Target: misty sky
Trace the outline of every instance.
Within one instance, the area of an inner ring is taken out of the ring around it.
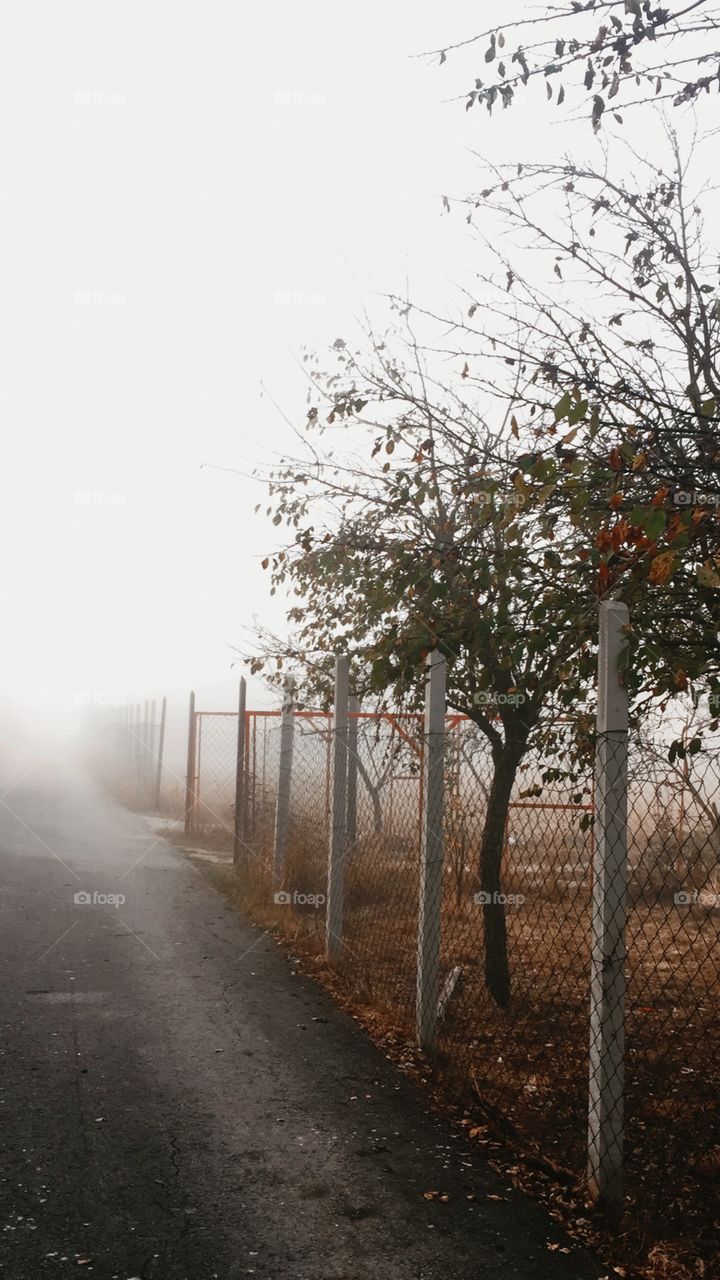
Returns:
[[[227,0],[21,5],[18,0],[0,12],[4,129],[0,178],[0,216],[5,253],[3,410],[8,458],[1,474],[5,620],[1,688],[3,695],[68,708],[82,692],[116,693],[130,700],[197,688],[202,704],[234,705],[233,644],[254,615],[278,628],[283,622],[258,561],[275,542],[273,529],[251,514],[262,493],[241,472],[288,441],[287,429],[259,388],[262,381],[292,418],[303,420],[304,384],[298,361],[301,345],[347,335],[362,304],[380,308],[374,294],[402,288],[407,277],[416,296],[447,302],[457,284],[467,284],[477,264],[462,218],[442,218],[440,195],[472,191],[478,167],[470,149],[501,159],[552,153],[581,132],[584,147],[595,145],[586,124],[558,132],[538,93],[531,115],[517,109],[489,127],[486,114],[444,100],[463,88],[479,57],[453,59],[441,69],[411,56],[473,32],[489,15],[475,4],[369,3],[354,13],[324,0],[249,7]],[[502,4],[504,18],[523,6]]]

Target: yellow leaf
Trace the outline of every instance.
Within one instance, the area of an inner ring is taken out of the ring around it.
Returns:
[[[650,582],[656,585],[662,585],[668,580],[672,572],[674,565],[674,553],[667,551],[655,557],[651,563],[649,577]]]

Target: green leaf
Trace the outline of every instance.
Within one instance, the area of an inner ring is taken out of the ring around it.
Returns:
[[[554,408],[554,414],[556,423],[558,423],[568,416],[573,406],[573,402],[571,394],[568,390],[556,404]]]
[[[568,415],[568,423],[572,426],[580,421],[586,416],[589,402],[586,400],[581,400],[573,406]]]
[[[654,541],[661,535],[665,528],[665,513],[660,509],[652,508],[644,521],[644,527],[646,535]]]

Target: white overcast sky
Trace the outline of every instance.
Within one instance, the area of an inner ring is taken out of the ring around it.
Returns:
[[[499,159],[529,158],[593,144],[589,128],[555,127],[538,93],[531,112],[511,111],[490,126],[485,113],[444,101],[465,86],[480,59],[463,58],[437,68],[411,56],[471,33],[492,20],[491,5],[371,1],[353,9],[325,0],[279,0],[263,8],[229,0],[6,3],[0,9],[0,89],[5,126],[0,147],[0,226],[4,249],[2,290],[5,452],[1,500],[4,618],[0,691],[6,697],[71,708],[80,692],[178,698],[195,685],[201,704],[234,705],[233,644],[253,616],[282,625],[258,562],[273,541],[273,530],[251,513],[259,494],[249,479],[213,468],[237,468],[286,442],[286,429],[259,391],[262,380],[290,414],[301,420],[305,394],[296,356],[304,341],[324,343],[349,332],[363,302],[374,309],[373,293],[401,289],[407,276],[416,295],[446,300],[477,266],[461,218],[442,218],[440,196],[473,190],[478,172],[472,148]],[[506,18],[525,6],[505,3],[496,12]]]

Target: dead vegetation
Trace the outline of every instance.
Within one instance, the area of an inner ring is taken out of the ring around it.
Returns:
[[[203,866],[203,870],[242,911],[277,935],[304,967],[332,991],[411,1078],[422,1084],[496,1164],[625,1275],[641,1275],[648,1280],[680,1280],[711,1277],[717,1250],[717,1228],[712,1207],[720,1173],[718,1037],[718,979],[717,920],[707,908],[691,904],[679,925],[663,903],[637,897],[630,916],[627,1114],[627,1207],[621,1223],[606,1224],[587,1204],[583,1184],[588,1059],[589,879],[571,891],[557,884],[545,898],[534,892],[508,918],[514,989],[512,1008],[503,1012],[494,1005],[482,983],[482,914],[466,893],[458,902],[452,864],[448,866],[442,932],[443,973],[458,965],[463,975],[448,1003],[437,1062],[431,1068],[414,1049],[414,977],[418,876],[417,857],[384,855],[376,835],[358,842],[347,866],[345,946],[339,964],[325,962],[323,905],[276,903],[269,870],[269,842],[257,847],[240,877],[228,862]],[[313,824],[294,823],[284,884],[301,898],[325,893],[325,856],[323,833]]]

